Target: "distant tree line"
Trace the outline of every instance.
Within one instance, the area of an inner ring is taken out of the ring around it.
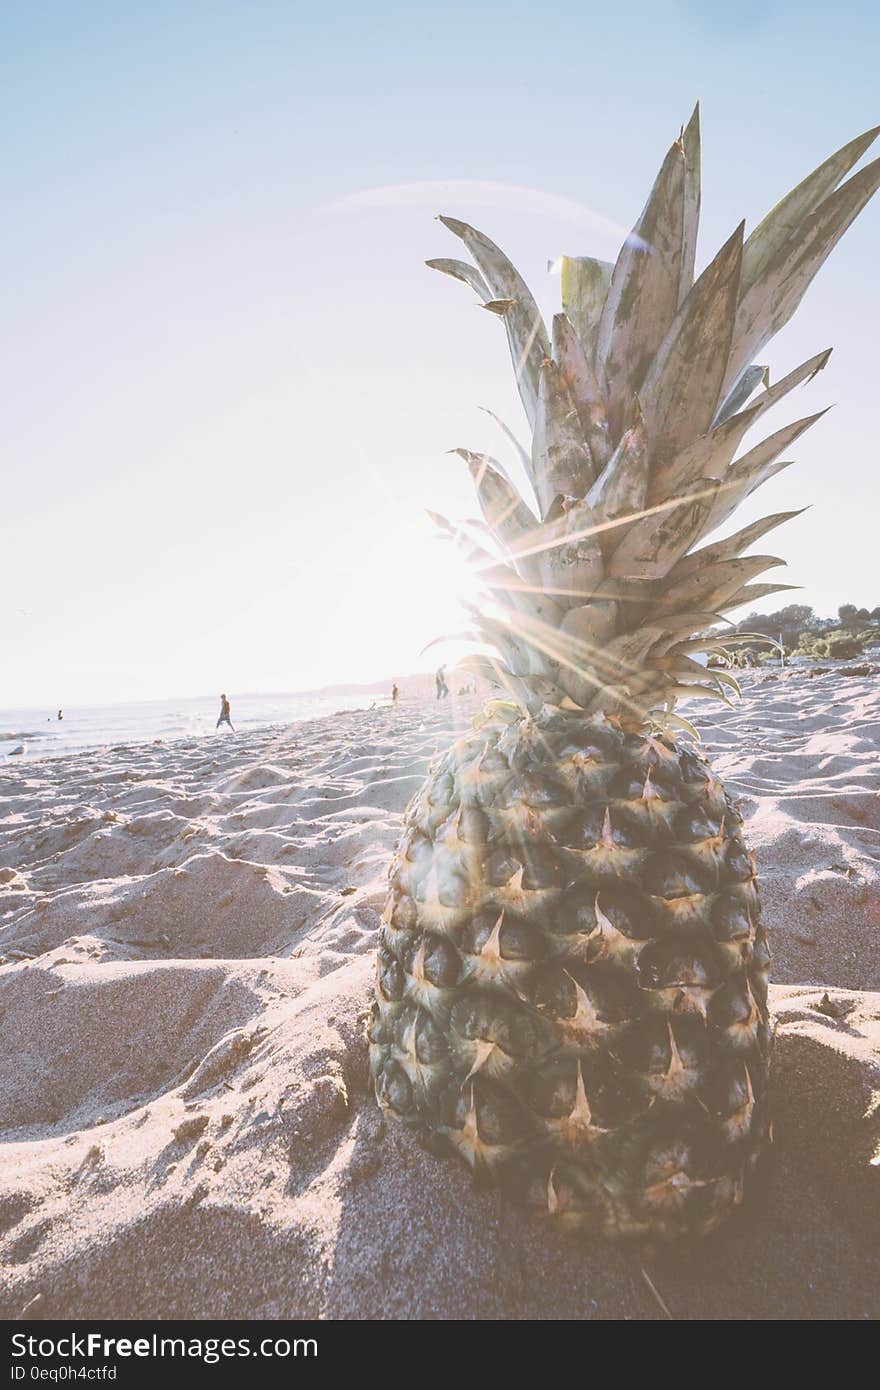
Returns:
[[[808,605],[792,603],[770,614],[751,613],[726,631],[726,635],[744,634],[764,636],[785,649],[785,654],[850,659],[862,653],[866,645],[880,641],[880,604],[872,609],[846,603],[839,607],[837,618],[821,618]],[[763,644],[757,642],[754,652],[749,650],[747,655],[755,661],[761,660]],[[772,651],[768,644],[763,650],[765,655]],[[723,645],[724,635],[719,634]]]
[[[863,607],[859,608],[853,604],[846,604],[839,607],[838,614],[841,624],[850,625],[857,623],[871,623],[880,621],[880,604],[870,611]]]

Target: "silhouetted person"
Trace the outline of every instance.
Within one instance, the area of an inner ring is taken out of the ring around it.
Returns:
[[[57,713],[57,720],[61,721],[62,719],[63,721],[63,712],[60,708]]]
[[[398,701],[399,695],[399,691],[398,687],[395,682],[392,686],[392,702],[395,703]]]
[[[438,701],[449,694],[449,689],[445,679],[445,666],[441,666],[436,673],[435,679],[436,687],[436,697]]]
[[[235,732],[231,719],[230,703],[225,693],[221,697],[221,703],[220,714],[215,727],[219,728],[221,724],[227,724],[232,731]]]

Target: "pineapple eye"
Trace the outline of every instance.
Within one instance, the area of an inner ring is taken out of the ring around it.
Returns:
[[[684,808],[675,819],[675,836],[682,843],[693,843],[716,837],[721,833],[721,822],[713,817],[705,806]]]
[[[747,881],[754,877],[754,868],[751,856],[744,843],[738,839],[732,839],[727,847],[725,857],[728,870],[732,877],[743,882]]]
[[[748,941],[752,934],[752,923],[747,909],[741,901],[730,895],[719,897],[712,907],[712,919],[715,938],[720,941]]]
[[[368,1027],[368,1040],[375,1047],[388,1047],[393,1039],[393,1028],[389,1026],[388,1012],[380,1009],[377,1001],[374,1001]]]
[[[709,777],[709,770],[707,764],[696,754],[691,750],[687,749],[680,753],[679,764],[682,776],[686,781],[704,783]]]
[[[423,946],[423,970],[425,978],[437,988],[449,988],[456,984],[460,975],[460,959],[457,952],[450,942],[440,937],[426,934],[422,940],[414,943],[408,948],[406,961],[408,969],[412,969],[417,955]]]
[[[625,768],[613,778],[609,785],[608,792],[609,796],[614,799],[636,801],[642,798],[644,787],[645,778],[636,770]]]
[[[485,813],[474,807],[462,807],[458,823],[458,833],[461,839],[469,844],[484,844],[489,837],[489,824]]]
[[[510,914],[504,914],[498,933],[498,947],[500,956],[505,960],[536,960],[545,954],[545,948],[540,932]],[[487,913],[479,916],[466,924],[462,929],[458,944],[460,950],[466,954],[479,955],[492,937],[498,924],[498,913]]]
[[[540,959],[545,953],[546,949],[540,932],[526,923],[511,918],[505,920],[502,924],[500,935],[501,954],[506,959],[531,961]]]
[[[467,1124],[469,1115],[473,1115],[480,1140],[487,1145],[503,1145],[514,1144],[521,1138],[524,1119],[523,1110],[503,1088],[485,1080],[477,1079],[463,1090],[456,1109],[456,1120],[463,1125]]]
[[[567,971],[559,967],[554,967],[540,978],[535,998],[536,1005],[554,1017],[574,1017],[578,1004],[577,987]]]
[[[532,1027],[527,1017],[493,995],[480,993],[455,1005],[450,1020],[451,1032],[467,1042],[483,1041],[495,1043],[505,1051],[513,1055],[520,1055],[526,1051],[532,1039]]]
[[[727,985],[714,996],[710,1010],[712,1021],[719,1027],[723,1028],[748,1023],[754,1014],[754,1003],[748,991],[743,989],[742,984],[737,980]]]
[[[655,928],[653,905],[637,888],[614,883],[603,886],[598,891],[602,914],[616,931],[633,940],[643,940],[650,937]],[[576,933],[588,935],[597,929],[596,901],[598,897],[594,889],[585,900],[582,888],[576,884],[564,897],[553,918],[553,929],[564,935]]]
[[[486,858],[484,865],[484,873],[487,884],[492,887],[502,887],[511,880],[519,871],[522,866],[519,860],[509,853],[503,850],[498,850]]]
[[[428,1012],[418,1008],[414,1022],[407,1012],[398,1020],[395,1029],[395,1043],[403,1050],[407,1050],[408,1041],[411,1036],[417,1060],[424,1065],[436,1065],[448,1056],[448,1040]]]
[[[385,1105],[401,1116],[407,1116],[414,1108],[414,1101],[412,1087],[402,1067],[392,1060],[384,1068],[377,1083],[377,1097],[381,1104]]]
[[[392,1002],[397,1002],[402,998],[404,987],[404,975],[400,963],[390,951],[380,944],[379,957],[379,971],[378,975],[380,988],[385,999]]]
[[[562,842],[567,847],[580,850],[588,850],[594,848],[601,842],[605,817],[605,807],[597,806],[587,811],[577,814],[566,827]]]
[[[648,866],[645,876],[645,886],[648,892],[655,896],[666,899],[672,899],[694,895],[702,895],[707,891],[708,885],[691,863],[680,856],[657,854]]]
[[[550,1117],[558,1117],[569,1114],[575,1101],[577,1082],[577,1065],[573,1060],[566,1063],[559,1063],[537,1074],[532,1080],[529,1092],[529,1100],[539,1115]]]
[[[702,1078],[707,1050],[705,1025],[696,1015],[684,1015],[671,1020],[651,1016],[620,1045],[621,1061],[626,1069],[645,1079],[656,1076],[665,1076],[672,1070],[683,1069],[689,1079],[689,1087],[695,1084]]]
[[[572,893],[565,896],[553,915],[552,926],[554,932],[564,936],[575,935],[587,935],[596,928],[596,917],[593,904],[579,893]]]
[[[480,952],[493,933],[498,919],[498,914],[486,913],[466,922],[462,928],[458,943],[459,949],[468,954],[475,954]]]
[[[679,985],[704,987],[720,983],[716,967],[688,942],[671,940],[652,943],[640,955],[638,966],[640,980],[644,986],[652,988],[666,988]]]
[[[407,895],[396,890],[392,890],[391,900],[392,904],[390,918],[390,923],[400,931],[412,931],[417,927],[418,915],[416,905],[413,899]]]
[[[403,840],[400,849],[401,859],[411,866],[415,872],[426,872],[431,862],[433,855],[433,845],[428,835],[420,833],[412,833]]]
[[[511,781],[498,798],[497,804],[503,807],[511,807],[521,802],[530,807],[539,808],[545,806],[553,806],[564,804],[566,796],[564,787],[551,778],[540,774],[527,774]]]
[[[484,874],[487,885],[492,888],[502,888],[522,873],[522,888],[527,891],[535,891],[548,888],[557,888],[565,884],[566,876],[563,866],[550,851],[541,847],[522,846],[515,855],[505,850],[497,850],[487,858],[484,864]]]
[[[756,936],[754,951],[752,959],[752,966],[755,971],[763,971],[768,970],[771,962],[771,955],[767,938],[766,933],[759,931]]]
[[[431,788],[429,797],[431,805],[444,808],[450,804],[455,794],[455,783],[453,773],[447,770],[435,780]]]
[[[523,853],[523,875],[522,886],[527,891],[538,891],[549,888],[556,889],[563,887],[567,881],[567,874],[564,867],[551,850],[539,846],[534,848],[526,847]]]

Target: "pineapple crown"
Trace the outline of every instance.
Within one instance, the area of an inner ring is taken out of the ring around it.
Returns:
[[[880,158],[840,184],[880,131],[872,129],[832,155],[774,207],[747,239],[741,224],[695,281],[694,266],[700,203],[700,136],[698,107],[663,162],[647,203],[613,265],[590,258],[562,258],[562,308],[548,332],[533,296],[512,264],[492,241],[461,220],[439,218],[464,244],[474,263],[444,258],[426,264],[470,285],[485,308],[503,321],[532,438],[530,452],[498,421],[521,458],[534,495],[534,508],[521,496],[502,465],[487,455],[456,449],[470,470],[484,519],[456,526],[434,513],[433,518],[476,567],[486,594],[481,606],[469,606],[470,637],[495,649],[459,664],[503,686],[517,702],[531,709],[545,705],[612,715],[636,724],[657,720],[693,730],[673,709],[677,698],[700,696],[722,699],[736,683],[726,671],[710,671],[693,658],[717,648],[719,639],[706,634],[730,610],[791,586],[750,582],[783,560],[742,552],[797,511],[766,516],[724,539],[701,545],[761,484],[789,465],[779,457],[824,411],[793,422],[736,457],[747,431],[796,386],[811,379],[829,360],[824,350],[771,386],[768,370],[753,360],[792,316],[813,276],[880,184]]]

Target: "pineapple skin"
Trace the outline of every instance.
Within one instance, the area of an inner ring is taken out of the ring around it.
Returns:
[[[387,1113],[432,1135],[434,1145],[459,1153],[479,1180],[497,1184],[557,1222],[608,1236],[672,1238],[709,1233],[739,1204],[768,1140],[767,1079],[771,1038],[767,1008],[769,954],[751,856],[742,838],[742,818],[702,757],[667,736],[625,731],[615,720],[547,710],[538,715],[492,715],[433,764],[428,780],[407,809],[380,933],[376,993],[369,1029],[371,1071],[379,1103]]]

